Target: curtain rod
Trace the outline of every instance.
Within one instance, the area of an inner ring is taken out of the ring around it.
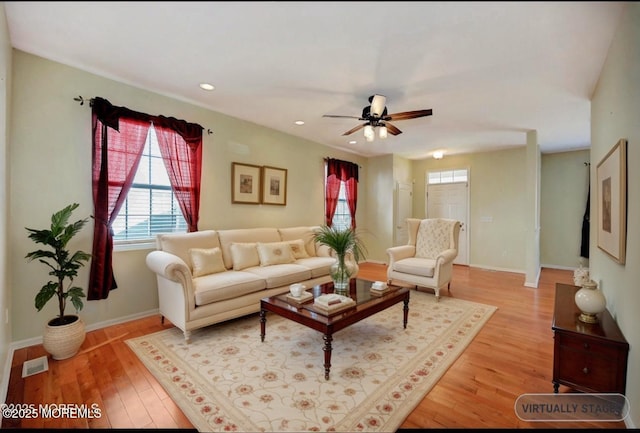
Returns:
[[[329,160],[330,159],[335,159],[337,158],[328,157],[324,157],[323,159],[325,162]],[[362,168],[362,166],[358,164],[355,164],[360,168]],[[345,162],[349,162],[351,161],[347,161]]]
[[[80,96],[72,98],[76,101],[80,102],[81,107],[86,102],[90,103],[89,104],[89,106],[91,106],[93,102],[93,98],[87,99],[86,99],[81,96]],[[210,135],[214,132],[210,129],[208,129],[206,130],[208,135]]]

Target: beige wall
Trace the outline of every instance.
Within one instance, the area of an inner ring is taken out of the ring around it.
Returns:
[[[580,257],[582,223],[587,201],[589,177],[589,167],[584,164],[590,162],[590,150],[581,150],[577,151],[542,154],[541,182],[541,266],[546,267],[573,269],[581,265],[588,266],[588,259]]]
[[[627,377],[626,394],[630,402],[630,420],[635,428],[640,427],[640,330],[638,317],[640,309],[640,230],[640,169],[640,81],[640,3],[629,2],[611,46],[592,100],[591,117],[592,121],[591,178],[591,229],[590,267],[592,278],[599,283],[607,299],[607,307],[614,317],[630,345],[629,366]],[[621,137],[628,139],[628,153],[627,157],[628,175],[627,181],[628,191],[626,265],[618,264],[597,248],[596,166]]]
[[[8,178],[9,162],[7,156],[9,133],[7,126],[10,112],[7,108],[10,97],[11,79],[11,47],[9,41],[4,5],[0,3],[0,201],[3,205],[0,209],[0,374],[2,375],[0,397],[0,402],[5,402],[6,384],[8,380],[8,373],[11,361],[7,357],[11,340],[11,324],[7,320],[6,313],[9,307],[11,298],[10,283],[10,276],[7,271],[8,253],[7,237],[8,199]]]
[[[200,229],[266,226],[282,227],[323,223],[324,207],[323,193],[324,157],[333,157],[355,162],[361,166],[360,185],[367,185],[367,159],[298,138],[94,75],[14,49],[13,68],[12,138],[9,147],[9,159],[11,168],[9,192],[11,197],[9,223],[9,267],[13,274],[11,308],[13,341],[41,337],[44,324],[56,314],[53,302],[38,313],[34,307],[34,296],[47,278],[45,267],[38,263],[27,263],[23,257],[36,246],[27,238],[25,227],[39,228],[48,226],[50,214],[73,202],[81,205],[74,215],[78,218],[92,214],[91,177],[91,111],[87,104],[81,106],[72,99],[79,94],[86,98],[102,96],[114,104],[149,113],[178,117],[214,130],[212,135],[204,134]],[[81,315],[89,327],[152,312],[157,309],[157,292],[154,276],[145,265],[146,250],[115,252],[114,257],[114,273],[119,286],[106,300],[86,302]],[[231,165],[232,161],[288,168],[287,206],[231,204]],[[367,228],[367,194],[360,194],[358,202],[358,227]],[[92,224],[81,233],[74,247],[91,252]],[[77,282],[86,288],[88,266],[79,273]]]
[[[469,265],[492,269],[525,273],[525,224],[526,220],[525,209],[525,200],[526,180],[525,175],[526,159],[525,146],[516,149],[460,155],[452,155],[440,160],[429,158],[413,161],[414,195],[414,215],[418,218],[425,218],[425,180],[427,171],[460,168],[469,168],[470,195],[468,228],[469,232]],[[487,223],[485,217],[489,217],[493,220]]]
[[[366,195],[369,199],[369,205],[366,210],[368,217],[369,225],[363,235],[367,248],[367,260],[387,263],[386,248],[392,245],[393,237],[393,199],[394,195],[393,160],[392,154],[377,157],[369,158],[367,166],[368,182],[365,187]]]

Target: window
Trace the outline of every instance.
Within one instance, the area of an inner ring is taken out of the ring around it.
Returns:
[[[351,226],[351,216],[347,202],[346,197],[345,182],[341,181],[339,194],[338,198],[338,202],[336,208],[332,221],[332,226],[340,230],[348,230]]]
[[[152,125],[148,133],[145,145],[132,186],[122,207],[112,226],[114,233],[114,240],[118,243],[128,243],[125,241],[134,241],[147,240],[153,238],[159,233],[178,232],[187,232],[187,225],[172,190],[168,175],[159,149],[155,131]]]
[[[454,170],[448,170],[432,172],[429,172],[427,176],[427,183],[430,184],[457,183],[462,182],[467,182],[468,178],[468,171],[465,169],[456,169]]]

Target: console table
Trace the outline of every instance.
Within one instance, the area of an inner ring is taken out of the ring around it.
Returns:
[[[599,323],[589,324],[579,321],[580,311],[575,303],[574,295],[580,287],[558,283],[556,286],[555,303],[552,328],[554,332],[554,356],[553,379],[554,392],[557,393],[560,384],[568,386],[578,391],[596,393],[617,393],[624,394],[625,390],[629,345],[611,315],[607,310],[597,315]]]

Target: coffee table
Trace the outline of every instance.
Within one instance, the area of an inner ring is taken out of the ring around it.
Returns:
[[[329,379],[330,374],[333,334],[357,322],[400,302],[404,302],[403,313],[403,328],[407,326],[410,294],[409,288],[389,285],[390,291],[382,295],[372,295],[370,289],[373,282],[362,279],[351,279],[348,296],[356,301],[355,306],[332,313],[327,313],[315,307],[312,299],[304,303],[298,303],[288,299],[286,294],[263,298],[260,305],[261,341],[265,341],[266,321],[266,313],[271,312],[323,333],[324,347],[324,358],[325,380]],[[313,294],[314,298],[325,293],[334,293],[333,283],[325,283],[306,290]]]

